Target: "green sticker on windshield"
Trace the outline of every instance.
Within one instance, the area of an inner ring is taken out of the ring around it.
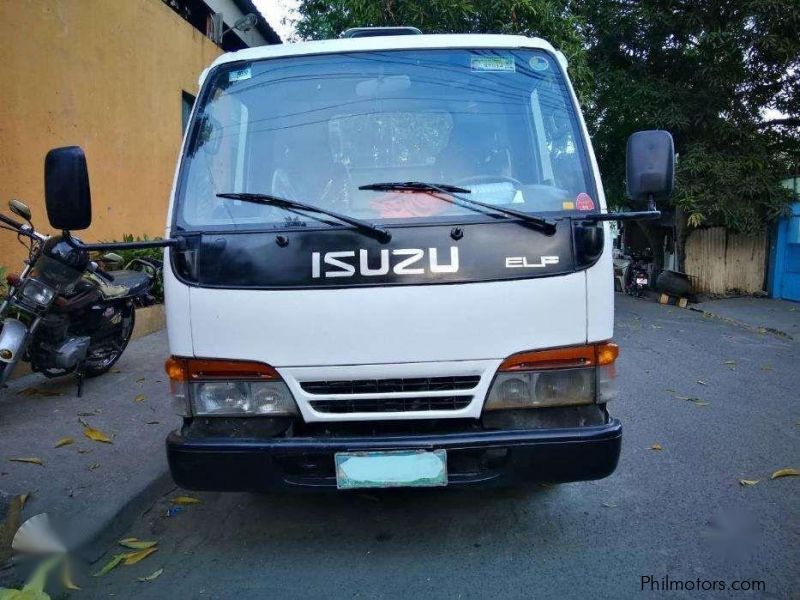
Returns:
[[[471,71],[512,72],[516,71],[514,57],[480,56],[471,56]]]
[[[251,69],[249,66],[247,67],[229,72],[229,83],[246,80],[251,78]]]

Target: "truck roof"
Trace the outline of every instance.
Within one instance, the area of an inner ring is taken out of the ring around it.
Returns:
[[[513,35],[487,34],[430,34],[426,35],[406,35],[344,38],[269,45],[245,49],[221,55],[199,76],[201,85],[209,69],[224,63],[306,55],[369,51],[413,49],[487,48],[520,48],[541,49],[552,53],[557,57],[562,68],[566,68],[566,59],[561,51],[556,51],[550,43],[542,39]]]

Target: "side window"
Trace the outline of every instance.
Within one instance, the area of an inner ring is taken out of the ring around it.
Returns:
[[[181,113],[182,119],[182,132],[184,135],[187,128],[192,109],[195,101],[195,96],[185,91],[182,91]]]
[[[543,85],[534,90],[531,96],[531,106],[539,151],[542,163],[542,183],[567,191],[573,196],[585,191],[581,153],[579,151],[579,141],[575,139],[576,131],[570,112],[565,102],[565,92],[554,85]]]
[[[199,132],[193,148],[188,149],[197,168],[197,176],[187,182],[187,193],[198,198],[197,202],[184,206],[184,218],[189,222],[229,223],[238,215],[246,217],[264,212],[265,207],[235,201],[231,202],[218,199],[212,194],[224,192],[237,192],[245,190],[245,173],[249,109],[235,96],[218,92],[214,102],[206,106],[199,118]]]

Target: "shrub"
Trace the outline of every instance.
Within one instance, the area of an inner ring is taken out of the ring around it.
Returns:
[[[145,248],[147,249],[124,250],[115,250],[114,253],[122,257],[123,261],[119,268],[122,268],[134,259],[148,259],[155,260],[162,264],[164,251],[163,248]],[[163,284],[163,274],[160,269],[155,280],[151,293],[158,303],[163,303],[164,299]],[[162,239],[160,238],[151,238],[147,235],[135,236],[132,234],[124,234],[121,242],[148,241]]]

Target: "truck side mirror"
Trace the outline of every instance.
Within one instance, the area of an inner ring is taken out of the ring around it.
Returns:
[[[60,230],[80,230],[88,228],[91,223],[91,200],[87,165],[83,150],[77,146],[50,149],[46,156],[44,168],[45,182],[45,199],[48,218],[52,228]]]
[[[661,130],[650,130],[636,132],[630,136],[627,143],[626,164],[626,177],[628,196],[635,201],[651,203],[656,200],[669,198],[673,190],[674,182],[674,146],[672,137],[669,132]]]

